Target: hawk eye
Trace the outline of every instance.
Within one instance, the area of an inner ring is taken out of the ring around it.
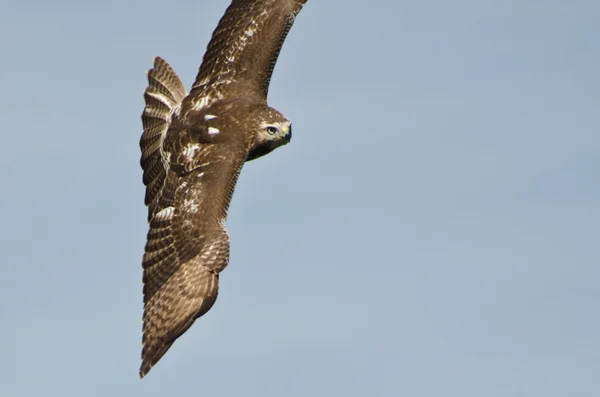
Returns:
[[[266,129],[266,132],[267,130],[268,134],[273,135],[277,134],[279,131],[277,127],[273,126],[268,126]]]

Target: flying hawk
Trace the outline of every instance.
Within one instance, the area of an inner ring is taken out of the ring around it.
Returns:
[[[292,134],[291,123],[278,111],[268,106],[266,101],[270,79],[283,42],[296,16],[307,0],[233,0],[213,33],[191,91],[187,94],[180,80],[171,67],[162,59],[157,57],[148,73],[148,86],[144,92],[145,106],[142,117],[144,131],[140,141],[143,182],[146,187],[145,203],[148,207],[149,230],[142,263],[144,288],[143,343],[140,377],[144,377],[171,346],[196,320],[210,310],[217,298],[219,274],[229,263],[229,240],[225,225],[228,208],[240,170],[245,162],[258,158],[289,142]]]

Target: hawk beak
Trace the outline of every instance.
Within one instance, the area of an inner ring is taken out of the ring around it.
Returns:
[[[290,125],[289,127],[285,127],[283,131],[285,132],[284,136],[283,136],[285,140],[289,143],[291,141],[292,135],[292,129]]]

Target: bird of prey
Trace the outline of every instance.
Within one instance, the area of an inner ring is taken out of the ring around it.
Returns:
[[[143,134],[140,141],[143,182],[146,187],[145,203],[148,207],[149,230],[143,258],[143,289],[144,301],[142,359],[139,377],[144,377],[171,346],[196,320],[210,310],[217,298],[219,274],[229,263],[229,240],[225,225],[228,208],[240,170],[245,162],[258,158],[289,142],[292,134],[291,122],[278,111],[267,105],[267,95],[272,72],[285,38],[306,0],[233,0],[213,33],[195,80],[188,95],[172,68],[162,59],[157,57],[148,73],[148,85],[144,93],[145,105],[142,116]]]

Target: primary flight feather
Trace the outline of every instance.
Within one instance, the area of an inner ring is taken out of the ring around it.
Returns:
[[[217,297],[219,274],[229,263],[229,240],[225,225],[228,208],[238,176],[244,163],[262,156],[289,142],[292,134],[291,123],[281,113],[267,105],[267,96],[271,75],[285,37],[306,0],[233,0],[213,33],[191,91],[187,94],[180,80],[171,67],[162,59],[157,57],[148,73],[148,86],[144,92],[145,106],[142,116],[143,132],[140,142],[143,179],[146,188],[145,203],[148,207],[149,230],[143,258],[144,308],[141,377],[145,376],[177,339],[200,317],[212,307]]]

